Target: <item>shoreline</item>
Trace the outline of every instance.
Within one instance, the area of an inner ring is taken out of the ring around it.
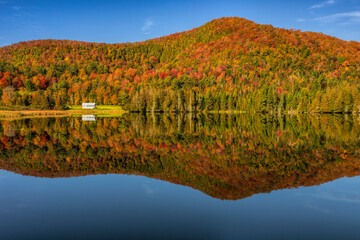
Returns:
[[[0,110],[0,119],[9,118],[30,117],[60,117],[76,115],[92,115],[97,114],[112,115],[116,114],[117,115],[123,115],[121,114],[127,113],[127,111],[121,110],[104,110],[100,109],[96,110],[86,110],[88,109],[80,110],[75,110],[69,109],[71,110]]]
[[[116,116],[122,115],[126,113],[130,113],[130,111],[126,111],[118,108],[111,109],[107,108],[101,108],[96,109],[84,109],[72,108],[65,110],[0,110],[0,119],[13,119],[25,117],[60,117],[82,115],[96,115],[111,116],[118,115]],[[295,113],[291,112],[289,113],[282,113],[282,115],[295,115],[299,114],[300,115],[307,114],[311,115],[315,114],[324,115],[339,115],[337,114],[344,115],[356,115],[356,113],[325,113],[319,112],[299,113]],[[202,113],[217,114],[245,114],[250,112],[236,110],[231,111],[208,111]],[[276,114],[269,114],[272,115],[278,115]],[[159,111],[154,113],[160,113]]]

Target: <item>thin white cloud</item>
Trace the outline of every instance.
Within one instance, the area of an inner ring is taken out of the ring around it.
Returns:
[[[327,1],[317,4],[314,5],[309,8],[311,9],[317,9],[325,7],[331,5],[335,4],[335,0],[327,0]]]
[[[141,30],[143,33],[148,35],[149,33],[150,35],[150,31],[151,29],[154,25],[155,24],[153,18],[147,18],[144,23],[141,29]]]
[[[20,10],[21,7],[19,6],[12,6],[10,7],[14,10]]]
[[[299,18],[295,20],[300,23],[308,21],[307,20],[303,18]]]
[[[324,16],[316,18],[314,19],[321,22],[332,22],[337,21],[341,19],[348,19],[354,21],[360,21],[360,11],[353,11],[351,12],[337,13],[335,14]]]

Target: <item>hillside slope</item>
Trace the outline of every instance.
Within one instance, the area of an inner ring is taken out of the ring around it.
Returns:
[[[104,44],[62,40],[43,40],[24,42],[0,48],[0,68],[1,104],[5,106],[36,108],[60,108],[85,102],[120,105],[126,110],[139,111],[202,111],[237,110],[271,112],[285,111],[314,112],[360,112],[360,43],[345,41],[319,33],[305,32],[275,28],[269,25],[261,25],[242,18],[220,18],[212,21],[198,28],[192,30],[138,43],[116,44]]]

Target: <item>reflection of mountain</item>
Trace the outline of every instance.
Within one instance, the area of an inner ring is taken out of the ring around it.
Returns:
[[[153,115],[146,117],[139,115],[129,115],[121,118],[109,118],[97,119],[97,122],[83,122],[77,118],[35,119],[18,120],[10,122],[1,122],[2,131],[0,145],[0,168],[25,175],[44,177],[66,177],[96,174],[115,173],[142,175],[192,187],[214,197],[224,199],[238,199],[247,197],[257,193],[268,192],[278,189],[316,185],[342,177],[360,175],[360,157],[359,140],[360,127],[359,120],[352,116],[333,116],[325,115],[309,118],[292,118],[254,117],[239,115],[186,116]],[[7,134],[9,127],[16,130],[13,136]]]

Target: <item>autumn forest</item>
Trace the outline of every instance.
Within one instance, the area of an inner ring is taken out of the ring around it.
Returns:
[[[360,113],[360,43],[345,41],[319,33],[274,28],[270,25],[261,25],[245,19],[233,17],[217,19],[192,30],[142,42],[118,44],[106,44],[61,40],[42,40],[23,42],[0,48],[0,92],[2,109],[62,109],[85,102],[120,106],[125,110],[136,112],[225,112],[234,111],[276,113],[297,113],[311,112],[334,113]]]

